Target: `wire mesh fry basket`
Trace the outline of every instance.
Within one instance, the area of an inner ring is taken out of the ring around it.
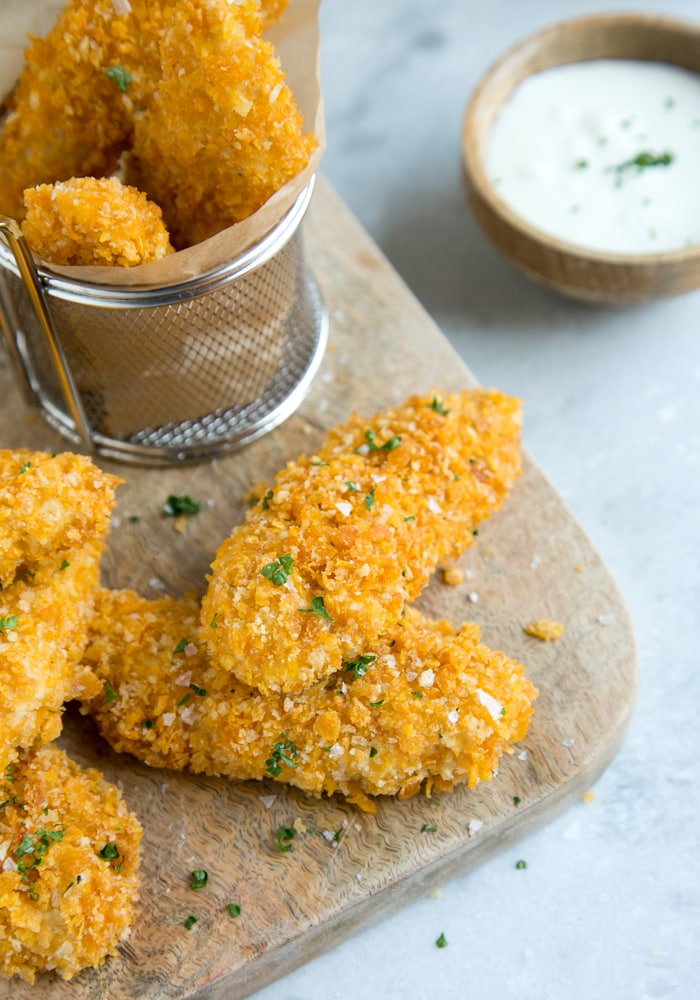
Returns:
[[[314,278],[306,266],[300,225],[314,191],[312,180],[280,222],[258,243],[230,263],[172,285],[119,287],[69,279],[35,266],[15,222],[0,215],[0,316],[9,351],[26,396],[62,435],[88,450],[128,462],[156,465],[199,459],[240,447],[277,426],[297,408],[307,391],[324,355],[328,331],[327,313]]]

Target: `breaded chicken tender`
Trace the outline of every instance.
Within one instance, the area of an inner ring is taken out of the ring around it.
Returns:
[[[22,230],[29,247],[46,261],[61,265],[108,265],[129,267],[162,258],[173,251],[162,217],[161,209],[135,188],[123,184],[116,178],[98,178],[84,177],[28,189],[24,193],[26,212]]]
[[[24,215],[23,192],[26,188],[79,176],[107,176],[115,171],[120,155],[131,144],[134,114],[147,105],[160,75],[158,40],[162,25],[175,0],[129,0],[129,4],[105,0],[68,0],[55,24],[44,39],[34,37],[25,53],[25,64],[9,103],[11,109],[0,134],[0,211],[19,219]]]
[[[106,782],[97,770],[82,770],[54,745],[23,753],[22,759],[0,774],[0,975],[34,981],[37,972],[55,970],[66,980],[85,968],[96,966],[116,951],[119,941],[125,937],[133,919],[138,890],[138,861],[141,827],[134,815],[130,813],[116,787]]]
[[[60,731],[63,705],[68,699],[89,697],[96,681],[80,661],[86,640],[94,593],[99,581],[99,563],[114,500],[115,477],[103,473],[87,458],[70,454],[52,456],[40,452],[0,450],[0,770],[17,758],[20,749],[54,739]]]
[[[217,551],[202,607],[201,636],[217,666],[264,692],[296,692],[340,670],[344,661],[352,661],[382,636],[395,636],[405,605],[414,600],[440,562],[458,556],[473,540],[473,529],[496,510],[520,474],[520,407],[516,400],[494,391],[478,390],[444,397],[416,396],[403,405],[367,420],[356,415],[330,433],[319,452],[288,464],[256,506]]]
[[[478,627],[468,624],[455,632],[447,623],[426,621],[416,610],[408,609],[394,635],[363,645],[363,651],[331,678],[295,695],[265,695],[233,681],[210,660],[197,638],[198,608],[196,598],[147,600],[132,592],[99,591],[86,660],[105,686],[89,707],[103,735],[117,751],[132,753],[148,764],[224,776],[237,780],[275,778],[318,796],[340,792],[366,810],[375,810],[370,796],[391,795],[406,797],[424,789],[446,790],[463,781],[471,787],[491,777],[502,753],[525,735],[536,692],[517,662],[480,644]]]
[[[67,552],[95,538],[105,538],[114,502],[114,490],[121,480],[100,470],[89,458],[73,453],[50,454],[22,449],[0,449],[0,593],[19,576],[29,573],[46,564],[58,570]]]
[[[260,6],[258,0],[176,0],[162,33],[160,43],[162,75],[150,106],[136,120],[129,180],[161,206],[174,245],[178,249],[194,244],[251,215],[281,187],[304,168],[317,141],[312,134],[303,132],[303,122],[271,44],[261,38]]]
[[[16,758],[20,749],[51,741],[60,734],[64,701],[89,696],[95,689],[95,679],[80,661],[87,638],[87,627],[92,611],[93,596],[99,580],[99,560],[102,544],[94,541],[69,552],[64,562],[18,580],[0,593],[0,770]]]

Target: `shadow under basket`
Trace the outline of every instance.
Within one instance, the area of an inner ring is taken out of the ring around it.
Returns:
[[[90,451],[123,461],[154,465],[200,459],[240,447],[276,427],[296,409],[304,397],[322,360],[328,336],[328,317],[318,288],[305,263],[300,225],[313,193],[313,182],[305,188],[287,214],[265,238],[234,261],[174,285],[122,287],[75,281],[36,267],[14,221],[0,216],[0,316],[11,357],[27,397],[62,435]]]

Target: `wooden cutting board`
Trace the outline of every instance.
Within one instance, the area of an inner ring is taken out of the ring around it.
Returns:
[[[32,986],[17,981],[0,983],[0,999],[140,1000],[245,997],[393,909],[472,866],[548,820],[580,797],[615,755],[633,706],[636,682],[635,641],[628,611],[613,579],[576,520],[528,456],[524,475],[501,512],[480,529],[479,543],[462,557],[465,583],[450,587],[436,577],[418,602],[427,614],[480,623],[486,643],[522,660],[540,692],[530,733],[492,781],[471,792],[464,786],[434,802],[420,796],[404,802],[384,801],[372,817],[338,799],[317,800],[273,782],[242,784],[150,769],[107,748],[91,724],[69,708],[61,744],[81,763],[96,766],[122,785],[126,800],[143,823],[142,890],[136,923],[119,956],[67,984],[49,974]],[[244,513],[243,497],[251,483],[269,478],[286,460],[315,447],[326,429],[354,409],[369,415],[416,392],[451,391],[475,384],[474,377],[328,185],[319,182],[304,229],[308,257],[330,311],[330,342],[322,367],[302,408],[278,429],[238,453],[203,464],[167,469],[145,469],[100,462],[124,477],[102,575],[110,587],[132,587],[150,596],[201,589],[215,548]],[[66,450],[65,442],[20,403],[7,363],[1,371],[0,446]],[[204,503],[202,513],[188,520],[184,534],[160,513],[168,494],[186,494]],[[567,628],[561,640],[545,643],[524,633],[523,626],[544,616],[562,621]],[[277,849],[276,829],[303,823],[289,853]],[[208,869],[210,886],[195,895],[188,887],[192,869]],[[241,904],[241,916],[231,920],[224,908],[231,900]],[[193,912],[199,921],[189,932],[182,922]]]

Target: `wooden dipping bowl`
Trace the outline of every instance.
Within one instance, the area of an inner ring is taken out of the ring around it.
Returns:
[[[485,234],[506,259],[531,278],[563,294],[586,301],[616,305],[633,304],[684,293],[700,286],[700,244],[672,252],[633,255],[590,250],[543,233],[517,215],[499,196],[485,170],[485,157],[490,130],[503,106],[519,83],[532,74],[566,64],[601,59],[633,59],[668,63],[700,73],[700,26],[659,16],[631,13],[585,17],[557,24],[523,40],[504,54],[489,70],[474,90],[464,117],[462,143],[464,179],[468,203]]]

